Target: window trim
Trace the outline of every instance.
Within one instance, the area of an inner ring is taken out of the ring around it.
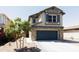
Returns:
[[[32,19],[32,23],[36,23],[36,20],[34,19]]]
[[[47,14],[46,17],[46,22],[51,23],[52,21],[52,16]],[[51,16],[51,22],[50,22],[48,17]],[[48,18],[48,19],[47,20],[47,18]]]
[[[52,21],[53,23],[57,23],[57,15],[53,15],[52,17]],[[54,20],[53,16],[56,16],[56,22],[54,22]]]
[[[52,22],[48,22],[46,19],[46,23],[61,23],[59,22],[58,21],[57,15],[52,14],[54,15],[46,14],[52,16]],[[56,22],[53,22],[53,16],[56,16]],[[59,16],[60,16],[60,15],[59,14]]]
[[[60,23],[61,16],[59,15],[57,15],[57,22]],[[59,16],[59,17],[58,18],[58,16]]]

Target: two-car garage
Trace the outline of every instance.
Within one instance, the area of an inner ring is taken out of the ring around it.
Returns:
[[[30,33],[30,39],[31,37],[33,41],[48,41],[59,40],[63,40],[63,27],[49,27],[51,28],[44,26],[46,27],[40,27],[40,29],[37,25],[37,27],[33,27]]]
[[[58,38],[58,31],[37,31],[36,35],[37,33],[36,40],[40,40],[41,41],[42,40],[47,41],[51,40],[49,41],[53,40],[57,40]]]

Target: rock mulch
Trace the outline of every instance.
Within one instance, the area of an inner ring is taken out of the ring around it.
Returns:
[[[17,49],[13,49],[17,52],[40,52],[42,50],[36,47],[30,47],[32,48],[23,47],[25,48]]]

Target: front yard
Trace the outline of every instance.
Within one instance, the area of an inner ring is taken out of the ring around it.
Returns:
[[[74,41],[35,41],[35,43],[37,46],[37,47],[41,49],[41,52],[78,52],[79,50],[79,42],[77,41],[78,42]],[[15,52],[15,50],[13,49],[18,48],[16,46],[16,42],[12,42],[10,47],[9,43],[5,44],[5,45],[0,47],[0,52]],[[26,42],[24,42],[24,43],[26,47]]]

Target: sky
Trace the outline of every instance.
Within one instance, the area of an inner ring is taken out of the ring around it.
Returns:
[[[28,16],[36,13],[40,11],[45,9],[46,8],[51,7],[49,6],[0,6],[0,13],[4,13],[5,14],[12,20],[16,18],[17,17],[19,17],[23,19],[24,20],[28,20]],[[63,17],[63,25],[66,27],[75,25],[79,25],[79,6],[56,6],[58,7],[64,11],[66,13]]]

